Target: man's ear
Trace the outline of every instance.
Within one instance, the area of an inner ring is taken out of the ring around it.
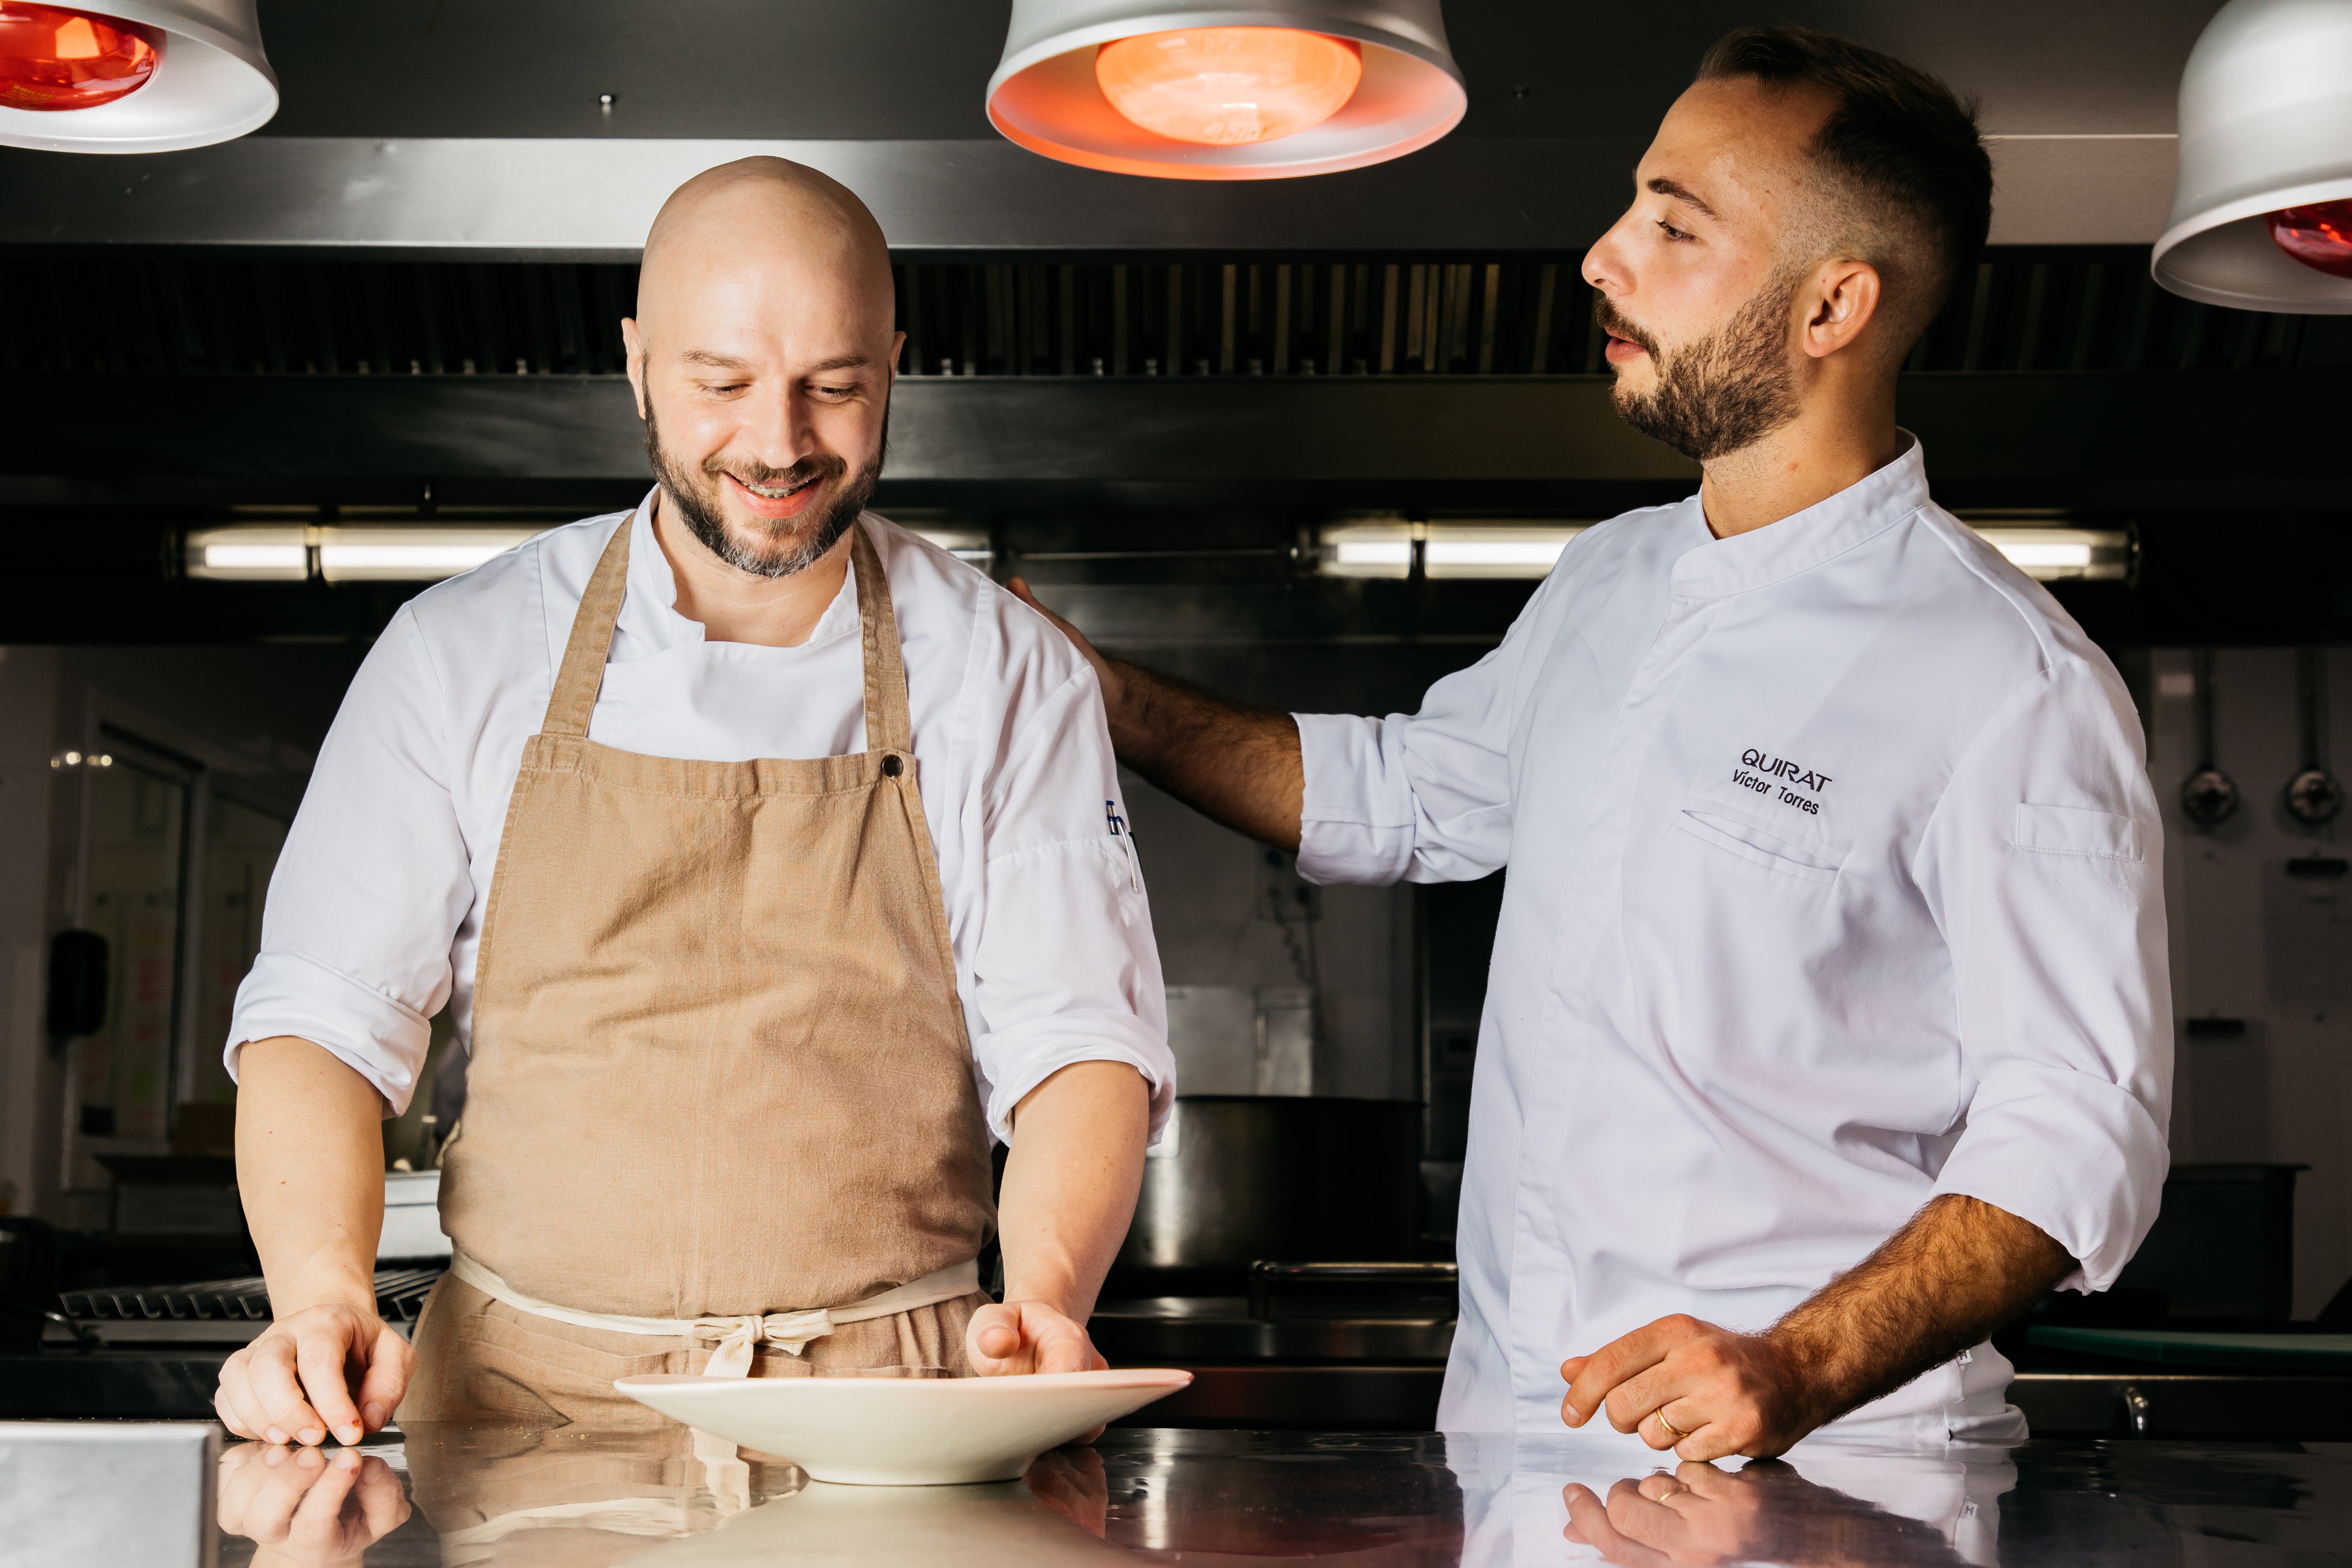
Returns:
[[[1868,261],[1846,258],[1825,261],[1815,272],[1803,297],[1806,314],[1800,340],[1804,353],[1816,359],[1825,358],[1854,343],[1874,319],[1882,299],[1883,282],[1879,270]]]
[[[635,318],[624,318],[620,323],[624,341],[626,375],[632,384],[634,400],[641,421],[646,417],[646,395],[644,378],[645,358],[642,333]]]

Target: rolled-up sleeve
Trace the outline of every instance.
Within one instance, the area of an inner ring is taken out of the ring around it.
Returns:
[[[2145,767],[2139,724],[2118,684],[2085,661],[2066,661],[2037,676],[2007,702],[1956,769],[1919,848],[1918,880],[1948,939],[1958,994],[1965,1126],[1939,1173],[1937,1192],[1969,1194],[2035,1224],[2079,1263],[2063,1288],[2096,1292],[2111,1286],[2154,1222],[2167,1170],[2172,1030],[2162,891],[2161,823]]]
[[[467,850],[445,777],[446,751],[441,688],[415,617],[404,608],[370,652],[340,709],[270,880],[257,958],[238,991],[224,1058],[233,1078],[244,1043],[285,1035],[311,1040],[345,1062],[378,1089],[392,1115],[405,1110],[427,1052],[430,1019],[450,994],[452,938],[473,899]]]
[[[1010,1142],[1012,1111],[1031,1090],[1065,1067],[1097,1059],[1131,1065],[1150,1088],[1150,1136],[1156,1142],[1177,1089],[1174,1060],[1166,1039],[1165,991],[1136,844],[1127,822],[1099,693],[1092,670],[1082,668],[1017,718],[987,794],[983,882],[971,964],[978,1019],[974,1052],[987,1088],[986,1118],[998,1139]]]
[[[1501,867],[1507,858],[1512,830],[1510,742],[1523,691],[1522,671],[1554,579],[1546,579],[1497,647],[1471,666],[1432,685],[1418,713],[1376,719],[1351,715],[1297,714],[1304,774],[1299,873],[1311,882],[1386,885],[1398,881],[1435,882],[1475,879]]]

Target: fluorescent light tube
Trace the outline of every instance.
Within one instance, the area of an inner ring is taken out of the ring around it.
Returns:
[[[306,529],[299,527],[236,527],[195,531],[187,538],[184,557],[186,574],[194,578],[255,581],[299,581],[309,577],[310,566]]]
[[[1409,575],[1415,542],[1422,544],[1424,573],[1431,579],[1537,579],[1548,574],[1569,542],[1587,525],[1571,521],[1417,522],[1384,521],[1344,523],[1324,531],[1319,571],[1331,575],[1400,578]]]
[[[963,561],[986,568],[992,556],[987,529],[922,525],[909,527],[909,531],[934,546]]]
[[[314,574],[327,581],[436,581],[476,567],[541,531],[540,525],[448,525],[434,526],[235,526],[196,531],[188,535],[184,559],[190,577],[255,581],[302,581]]]
[[[2121,580],[2129,574],[2130,540],[2126,531],[2041,527],[1975,526],[1974,531],[2021,570],[2039,581],[2078,580]]]
[[[472,569],[524,542],[541,530],[534,527],[402,527],[369,528],[326,527],[319,530],[320,574],[327,581],[436,581]]]

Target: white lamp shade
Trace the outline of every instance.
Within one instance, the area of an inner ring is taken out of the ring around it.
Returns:
[[[45,0],[49,4],[106,18],[144,25],[167,36],[154,74],[143,86],[109,103],[83,109],[36,110],[0,107],[0,145],[83,153],[151,153],[201,146],[234,139],[258,128],[273,116],[278,104],[277,83],[262,48],[254,0]]]
[[[2231,0],[2207,26],[2185,68],[2179,97],[2179,167],[2175,206],[2154,252],[2153,275],[2161,286],[2189,299],[2241,309],[2302,313],[2352,313],[2352,281],[2308,267],[2282,253],[2271,238],[2263,215],[2284,208],[2352,198],[2352,0]]]
[[[1147,176],[1203,180],[1265,179],[1323,174],[1383,162],[1429,145],[1450,132],[1466,111],[1466,89],[1447,46],[1438,0],[1298,0],[1221,9],[1182,9],[1163,0],[1014,0],[1005,52],[988,87],[990,120],[1007,139],[1045,156],[1091,168]],[[1163,138],[1128,121],[1104,97],[1094,69],[1099,46],[1138,35],[1209,27],[1275,27],[1298,29],[1353,40],[1362,50],[1362,79],[1349,101],[1320,122],[1286,137],[1237,145],[1207,145]]]

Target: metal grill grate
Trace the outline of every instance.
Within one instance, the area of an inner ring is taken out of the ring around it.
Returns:
[[[257,1277],[171,1285],[116,1288],[64,1292],[59,1299],[65,1313],[77,1321],[95,1322],[173,1319],[192,1320],[268,1321],[271,1315],[265,1282]],[[386,1321],[415,1321],[429,1289],[445,1270],[438,1268],[379,1270],[373,1278],[378,1313]]]
[[[1270,258],[1229,261],[906,264],[895,268],[900,324],[909,334],[901,373],[924,375],[1516,375],[1600,373],[1601,345],[1575,258],[1479,260]],[[634,305],[634,266],[544,263],[390,263],[199,258],[163,252],[60,259],[22,252],[0,258],[0,288],[19,303],[0,345],[0,372],[200,374],[616,375],[625,368],[618,321]],[[2352,319],[2266,315],[2198,305],[2156,289],[2140,248],[1997,251],[1958,292],[1914,352],[1908,368],[1926,373],[2258,370],[2352,363]]]

